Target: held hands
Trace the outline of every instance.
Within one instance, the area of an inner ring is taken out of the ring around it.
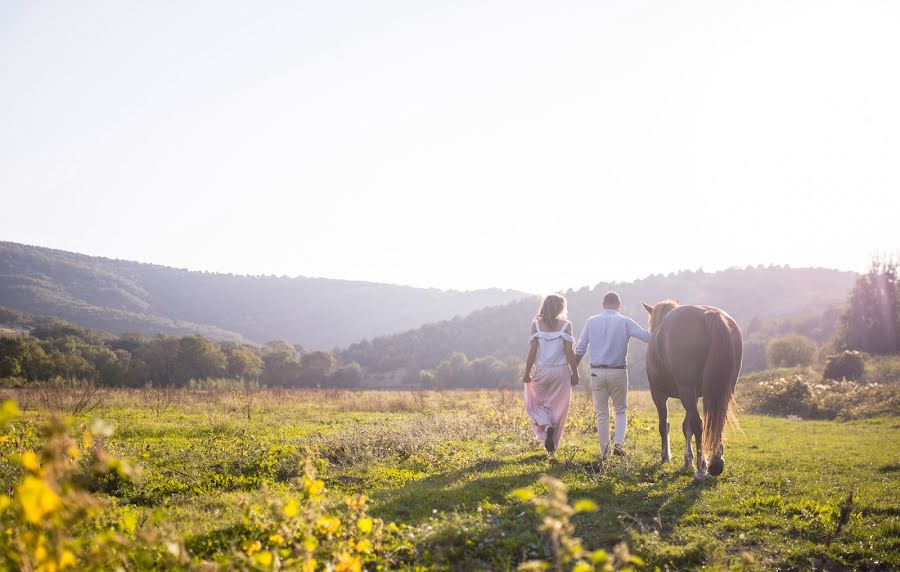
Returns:
[[[571,384],[573,387],[578,385],[580,380],[580,378],[579,373],[576,371],[571,373]]]
[[[525,373],[523,376],[522,380],[524,384],[527,384],[533,382],[529,373]]]

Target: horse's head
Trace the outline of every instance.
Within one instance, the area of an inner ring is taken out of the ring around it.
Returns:
[[[649,331],[654,334],[658,329],[663,319],[669,311],[679,306],[679,302],[676,300],[666,300],[656,303],[653,307],[644,302],[641,302],[643,306],[649,315]]]

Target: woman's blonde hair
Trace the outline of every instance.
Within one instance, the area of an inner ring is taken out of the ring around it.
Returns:
[[[567,315],[567,301],[562,295],[556,294],[550,294],[545,297],[540,306],[536,319],[545,321],[543,323],[551,324],[553,320],[560,319],[565,320]]]

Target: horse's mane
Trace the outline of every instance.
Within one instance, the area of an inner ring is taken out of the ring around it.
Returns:
[[[677,301],[669,299],[669,300],[660,301],[654,305],[649,319],[649,330],[651,333],[655,332],[668,312],[680,305]]]

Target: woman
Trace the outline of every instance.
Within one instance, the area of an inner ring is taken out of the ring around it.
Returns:
[[[579,376],[573,347],[572,324],[566,320],[566,300],[562,295],[552,294],[545,298],[531,327],[531,336],[524,377],[525,408],[532,421],[536,438],[543,442],[548,453],[553,454],[557,449],[563,433],[571,396],[571,387],[578,384]]]

